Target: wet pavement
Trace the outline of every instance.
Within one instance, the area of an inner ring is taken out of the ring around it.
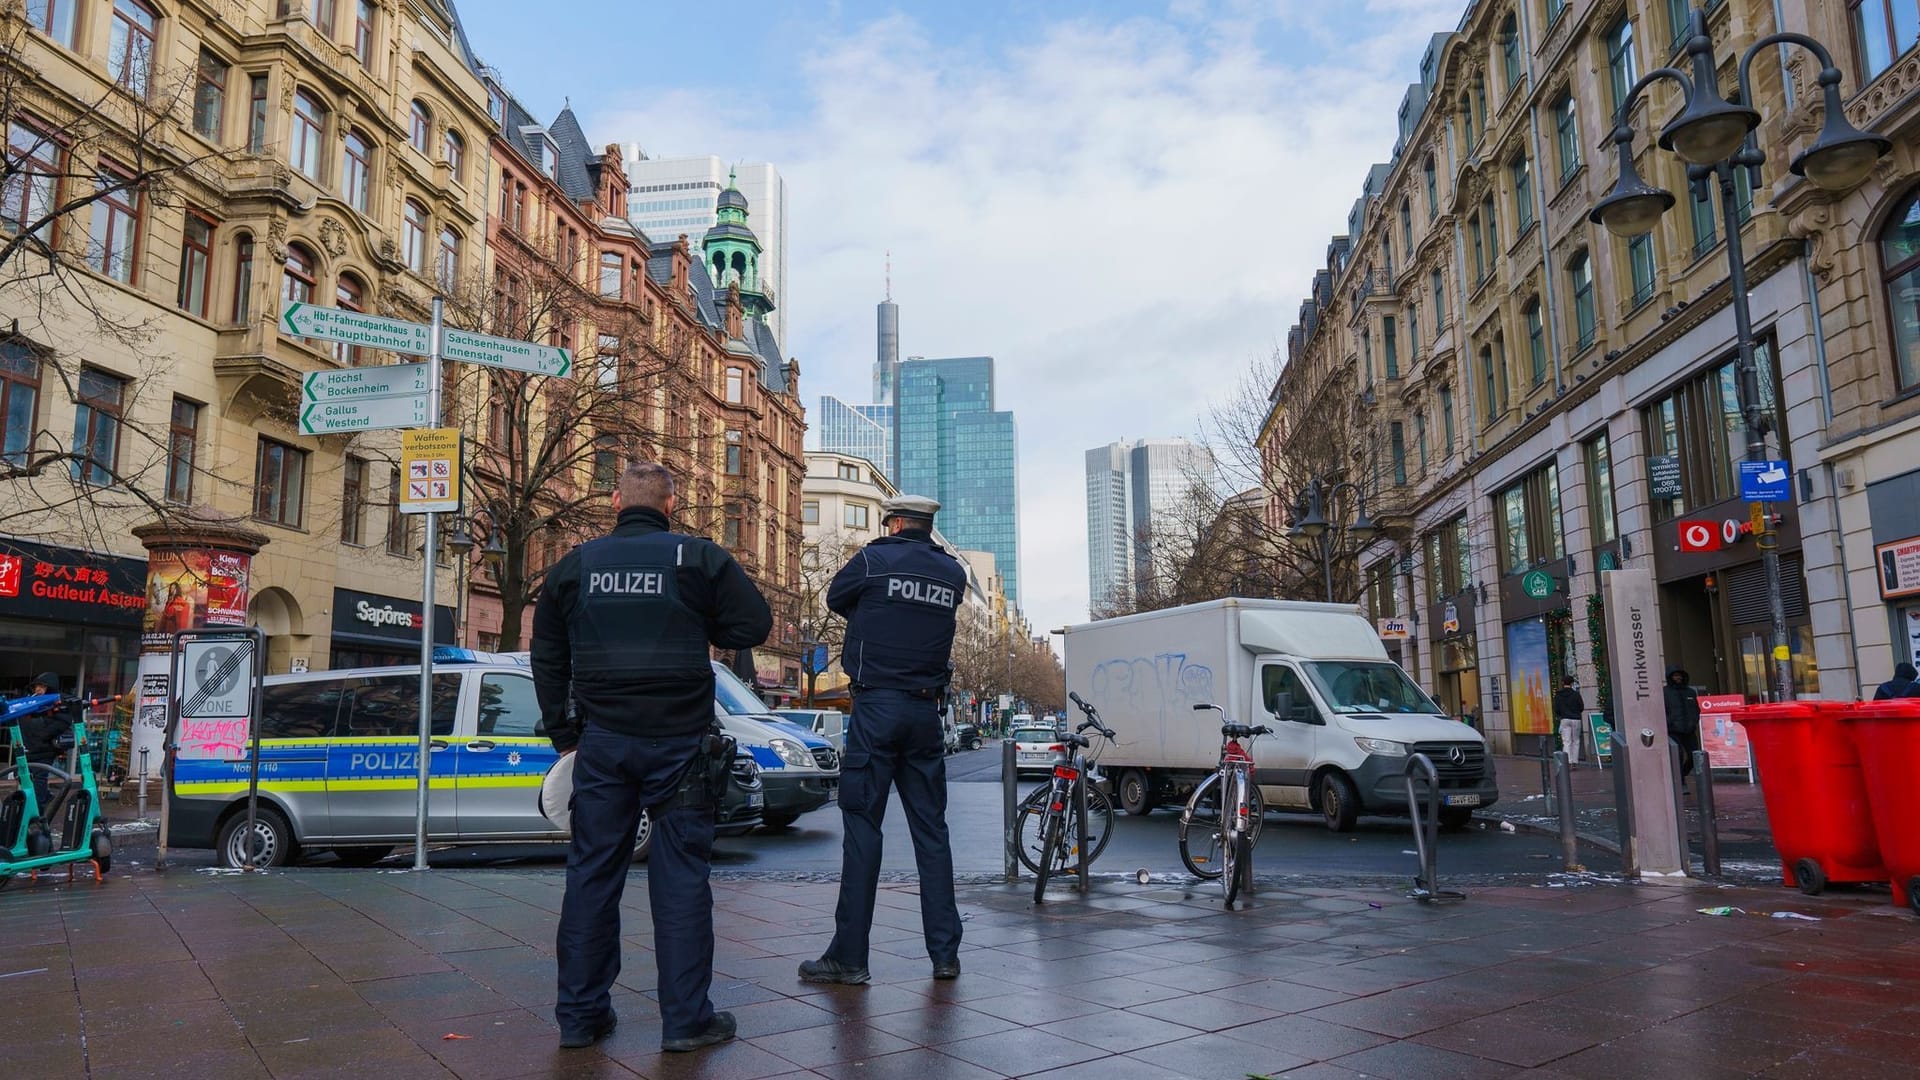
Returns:
[[[1409,1077],[1910,1077],[1920,1056],[1920,923],[1878,897],[1806,898],[1779,888],[1643,885],[1565,879],[1474,890],[1460,903],[1422,907],[1392,887],[1265,888],[1242,910],[1223,911],[1217,890],[1100,881],[1086,898],[1064,887],[1036,908],[1027,887],[966,885],[959,894],[967,932],[959,981],[932,982],[911,885],[882,889],[870,987],[823,989],[798,982],[794,965],[821,952],[831,930],[832,884],[758,879],[717,882],[717,1002],[739,1017],[740,1040],[696,1055],[661,1055],[641,868],[628,889],[618,1032],[595,1049],[560,1052],[552,1023],[554,922],[563,884],[559,872],[294,870],[257,873],[115,867],[105,882],[18,881],[0,895],[0,1039],[9,1075],[128,1077],[574,1077],[1082,1078]],[[1745,910],[1723,918],[1696,912],[1718,904]],[[1767,917],[1788,911],[1820,921]]]

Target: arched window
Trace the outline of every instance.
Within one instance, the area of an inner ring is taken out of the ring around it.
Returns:
[[[444,156],[450,172],[451,179],[458,183],[464,183],[463,172],[464,168],[465,148],[464,140],[458,132],[449,127],[446,133],[444,143]]]
[[[438,280],[443,288],[451,287],[458,277],[460,269],[461,239],[460,234],[449,227],[441,230],[439,237],[438,264],[437,268]]]
[[[431,113],[425,105],[416,100],[411,103],[411,114],[409,143],[424,156],[429,153],[432,122]]]
[[[365,134],[356,129],[349,132],[345,140],[344,165],[342,182],[343,196],[353,208],[365,214],[369,210],[372,149],[370,141]]]
[[[361,312],[365,310],[365,287],[356,276],[350,273],[341,273],[337,280],[335,306],[350,311]],[[335,357],[337,362],[350,366],[360,364],[361,351],[358,346],[341,342],[335,344]]]
[[[312,299],[315,282],[317,261],[311,251],[303,245],[296,243],[288,246],[283,278],[282,297],[283,303],[309,303]]]
[[[403,235],[403,255],[406,266],[417,273],[425,274],[428,227],[427,211],[423,205],[412,199],[407,199],[404,208]]]
[[[1920,382],[1920,189],[1908,194],[1883,227],[1878,240],[1895,347],[1896,379],[1902,390]]]
[[[296,169],[313,180],[322,179],[322,151],[327,111],[318,98],[310,92],[302,90],[295,95],[292,139],[290,149],[291,164]]]

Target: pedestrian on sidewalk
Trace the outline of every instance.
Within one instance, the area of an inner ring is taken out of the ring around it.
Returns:
[[[826,598],[827,607],[847,620],[841,662],[854,696],[838,793],[843,819],[843,868],[835,915],[835,935],[821,958],[799,964],[799,978],[810,983],[867,984],[869,945],[882,853],[882,823],[891,787],[897,783],[915,853],[924,936],[935,979],[957,978],[962,930],[955,899],[951,851],[944,815],[947,801],[944,734],[939,711],[952,675],[950,655],[967,575],[958,561],[932,542],[932,528],[940,503],[921,496],[904,496],[883,502],[881,523],[888,533],[865,546],[835,575]]]
[[[1903,661],[1895,665],[1894,678],[1880,684],[1873,695],[1874,700],[1920,697],[1920,673],[1913,664]]]
[[[1693,753],[1701,748],[1700,709],[1697,692],[1690,684],[1688,671],[1677,665],[1668,670],[1664,696],[1666,723],[1670,740],[1679,747],[1681,758],[1681,774],[1683,778],[1689,776],[1693,768]]]
[[[1582,729],[1582,719],[1586,706],[1573,675],[1563,677],[1560,691],[1555,694],[1552,704],[1558,727],[1563,751],[1567,754],[1569,765],[1578,766],[1583,738]]]
[[[647,877],[665,1052],[687,1052],[733,1039],[737,1026],[731,1013],[716,1012],[709,996],[715,943],[710,869],[716,811],[730,768],[730,743],[714,731],[715,682],[709,646],[739,650],[764,643],[773,625],[768,603],[731,555],[708,540],[671,531],[676,485],[665,466],[635,462],[623,472],[611,496],[617,522],[610,535],[575,547],[548,572],[535,613],[530,659],[545,730],[563,757],[572,753],[571,843],[556,945],[559,995],[554,1009],[563,1048],[589,1047],[615,1028],[610,989],[621,969],[620,903],[632,861],[641,810],[648,810],[654,834]]]

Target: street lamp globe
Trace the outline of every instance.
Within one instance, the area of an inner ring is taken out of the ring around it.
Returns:
[[[490,567],[497,569],[504,563],[507,553],[502,541],[500,531],[496,528],[491,533],[488,542],[482,551],[483,561]]]
[[[1719,163],[1732,155],[1759,124],[1760,114],[1750,107],[1729,102],[1712,93],[1693,93],[1685,110],[1664,128],[1659,138],[1659,145],[1674,152],[1689,163],[1707,165]]]
[[[1619,141],[1620,155],[1619,176],[1612,193],[1595,205],[1589,216],[1591,221],[1600,224],[1616,236],[1631,238],[1648,233],[1657,225],[1659,218],[1676,202],[1672,194],[1646,183],[1639,175],[1631,157],[1631,134],[1628,130]]]
[[[1355,520],[1348,528],[1348,535],[1357,541],[1364,543],[1375,537],[1380,531],[1379,527],[1367,514],[1365,509],[1362,505]]]
[[[464,557],[473,549],[475,543],[464,524],[456,520],[451,533],[445,542],[447,547],[456,555]]]

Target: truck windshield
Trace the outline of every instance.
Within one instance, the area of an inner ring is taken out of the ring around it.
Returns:
[[[1313,681],[1336,713],[1378,712],[1385,713],[1441,713],[1440,708],[1418,688],[1397,664],[1379,661],[1322,661],[1306,663],[1305,667]]]
[[[716,701],[727,714],[738,716],[766,715],[769,710],[763,701],[730,670],[715,662],[712,666],[715,677]]]

